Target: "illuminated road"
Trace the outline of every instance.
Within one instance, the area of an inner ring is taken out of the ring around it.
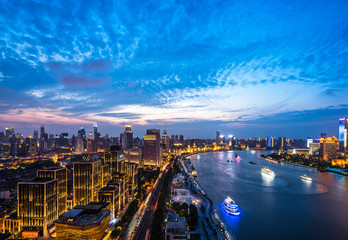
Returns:
[[[166,172],[162,172],[159,176],[151,192],[152,195],[147,206],[147,208],[134,235],[135,236],[131,239],[138,240],[144,240],[146,236],[146,232],[150,229],[151,225],[157,205],[158,198],[163,185],[164,179],[166,175]]]

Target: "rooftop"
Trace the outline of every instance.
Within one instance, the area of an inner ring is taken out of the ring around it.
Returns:
[[[61,216],[59,218],[56,222],[57,223],[69,225],[79,226],[84,227],[82,226],[87,226],[99,223],[109,216],[110,215],[110,211],[106,209],[105,208],[109,205],[104,203],[93,202],[87,205],[78,205],[74,208],[65,213]]]

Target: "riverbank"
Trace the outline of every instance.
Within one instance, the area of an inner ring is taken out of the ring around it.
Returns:
[[[192,191],[204,199],[205,212],[200,214],[201,221],[205,231],[206,237],[209,239],[224,239],[231,240],[230,234],[224,229],[224,226],[220,219],[215,216],[213,218],[213,202],[207,195],[196,179],[192,176],[191,169],[192,164],[187,157],[192,156],[200,153],[193,153],[180,158],[180,162],[183,168],[187,178],[189,187]]]

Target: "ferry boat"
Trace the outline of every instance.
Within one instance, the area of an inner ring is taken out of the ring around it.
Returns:
[[[273,171],[268,168],[270,167],[266,167],[264,165],[261,171],[261,173],[263,173],[271,176],[275,176],[274,172]]]
[[[300,179],[307,181],[312,181],[312,178],[311,178],[305,174],[299,177],[302,178]]]
[[[240,215],[240,211],[238,206],[228,195],[227,197],[222,203],[221,201],[221,205],[226,212],[231,215]]]

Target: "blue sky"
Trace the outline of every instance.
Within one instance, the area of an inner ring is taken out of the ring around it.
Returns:
[[[0,128],[13,126],[16,130],[27,135],[44,124],[49,132],[57,133],[64,132],[75,133],[82,126],[91,131],[93,122],[97,122],[102,133],[117,136],[125,124],[132,124],[136,135],[143,135],[147,128],[167,129],[168,134],[183,134],[190,138],[205,137],[214,138],[216,130],[242,137],[275,135],[295,138],[316,137],[322,132],[338,135],[338,118],[348,115],[348,1],[216,1],[47,1],[3,1],[0,6]]]

